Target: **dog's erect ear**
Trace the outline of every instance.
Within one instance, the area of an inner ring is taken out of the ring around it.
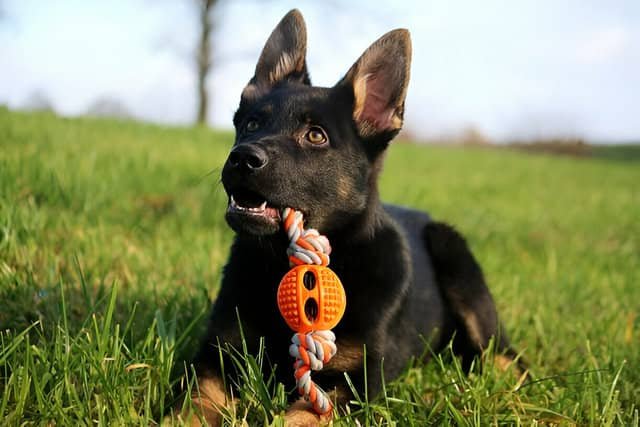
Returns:
[[[354,97],[353,116],[360,136],[366,138],[381,134],[392,134],[400,130],[403,121],[404,103],[410,76],[411,50],[410,33],[405,29],[398,29],[389,32],[380,38],[367,49],[338,84],[352,87]]]
[[[276,84],[286,80],[310,85],[306,64],[306,28],[304,20],[301,14],[297,9],[293,9],[283,17],[271,34],[263,49],[255,69],[255,74],[243,91],[242,98],[249,100],[255,99],[267,92]]]

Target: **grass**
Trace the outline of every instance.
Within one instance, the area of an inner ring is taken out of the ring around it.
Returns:
[[[201,129],[162,127],[131,122],[88,119],[63,119],[52,115],[19,113],[0,108],[0,425],[148,425],[167,420],[179,396],[174,391],[203,332],[207,310],[215,295],[232,235],[223,220],[226,197],[218,181],[220,168],[233,138],[229,133]],[[493,368],[491,358],[477,364],[469,376],[463,374],[456,359],[444,353],[425,366],[410,364],[400,379],[386,385],[382,396],[359,396],[348,412],[340,412],[336,425],[489,425],[493,424],[638,425],[640,402],[640,221],[640,164],[609,148],[602,157],[574,159],[493,149],[428,147],[392,145],[380,185],[384,199],[428,210],[434,217],[448,220],[464,232],[484,268],[502,318],[515,346],[529,363],[535,380],[521,385],[516,377]],[[287,391],[272,379],[266,355],[228,348],[238,362],[231,368],[240,372],[239,403],[226,421],[234,423],[281,425]]]

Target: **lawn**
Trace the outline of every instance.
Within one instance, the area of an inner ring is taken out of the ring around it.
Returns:
[[[171,408],[180,397],[174,391],[203,332],[207,310],[214,299],[232,235],[222,218],[227,201],[218,176],[233,134],[200,128],[165,127],[132,122],[82,118],[66,119],[43,113],[16,113],[0,107],[0,425],[149,425],[171,417]],[[494,369],[488,357],[468,375],[461,373],[458,361],[445,354],[426,365],[412,365],[379,396],[362,396],[336,418],[336,425],[489,425],[493,424],[638,425],[640,402],[640,160],[608,150],[591,158],[570,158],[487,148],[437,147],[395,143],[391,148],[380,185],[384,200],[428,210],[435,217],[452,223],[465,234],[483,267],[507,330],[531,368],[532,380],[523,384],[514,375]],[[285,397],[281,386],[270,381],[267,358],[238,351],[236,367],[245,377],[239,388],[240,401],[228,422],[248,425],[281,424]]]

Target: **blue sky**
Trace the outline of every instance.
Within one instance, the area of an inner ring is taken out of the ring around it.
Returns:
[[[586,1],[465,1],[459,0],[390,2],[386,1],[278,1],[220,0],[224,3],[217,13],[214,40],[216,66],[209,82],[214,100],[209,123],[228,128],[241,90],[252,74],[258,54],[271,29],[290,8],[299,7],[306,19],[309,33],[308,62],[314,84],[332,86],[371,42],[388,30],[403,26],[411,31],[414,50],[411,82],[406,109],[406,126],[412,133],[425,137],[452,134],[472,125],[493,139],[527,138],[573,134],[597,141],[640,140],[640,0]],[[165,123],[190,123],[195,115],[195,74],[191,56],[196,40],[196,17],[192,0],[0,0],[5,16],[0,22],[0,103],[20,109],[34,92],[45,92],[59,112],[71,115],[82,114],[96,98],[107,96],[120,99],[138,118]]]

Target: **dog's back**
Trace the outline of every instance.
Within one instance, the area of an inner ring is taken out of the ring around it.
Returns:
[[[448,314],[439,288],[435,279],[434,268],[424,238],[424,234],[428,224],[433,221],[427,213],[420,211],[396,205],[384,205],[385,210],[397,224],[400,231],[406,240],[410,255],[410,266],[412,273],[412,281],[407,298],[407,310],[410,314],[413,321],[412,334],[416,339],[416,345],[421,352],[426,341],[438,351],[444,343],[442,337],[446,337]]]

